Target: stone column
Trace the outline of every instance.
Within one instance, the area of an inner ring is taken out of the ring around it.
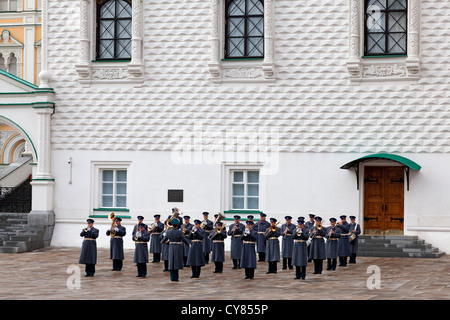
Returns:
[[[263,70],[266,78],[274,78],[274,20],[275,22],[274,15],[275,15],[274,10],[274,0],[264,0],[264,55]]]
[[[220,10],[221,0],[210,0],[211,16],[211,27],[210,42],[211,46],[210,50],[210,60],[208,65],[212,80],[219,80],[221,76],[220,63],[220,28],[219,24],[221,20],[220,16],[222,11]]]
[[[420,8],[421,0],[410,0],[408,3],[408,35],[407,52],[408,56],[406,60],[406,67],[408,71],[408,77],[419,78],[420,64]]]
[[[351,79],[352,78],[359,78],[361,73],[360,48],[360,6],[362,2],[358,0],[350,0],[349,9],[350,7],[350,13],[349,36],[349,57],[347,63],[347,68]]]
[[[37,164],[36,173],[31,182],[32,188],[32,210],[28,216],[28,225],[38,227],[44,232],[42,241],[44,246],[50,245],[51,238],[55,222],[55,216],[53,210],[54,179],[51,174],[51,116],[54,111],[54,106],[50,104],[46,104],[34,107],[38,116],[38,135]]]
[[[132,0],[132,35],[131,44],[132,50],[131,57],[131,61],[128,65],[128,71],[131,76],[135,78],[139,78],[143,76],[143,63],[142,59],[143,45],[143,32],[142,28],[143,24],[143,7],[142,0]]]

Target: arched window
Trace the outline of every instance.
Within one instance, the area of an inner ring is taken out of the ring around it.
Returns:
[[[407,0],[365,0],[365,32],[365,45],[364,56],[370,56],[393,55],[407,55]]]
[[[228,0],[226,7],[226,20],[225,37],[226,39],[225,58],[264,58],[264,9],[263,0]]]
[[[9,59],[8,72],[12,74],[17,76],[17,59],[13,52],[12,54],[11,52]]]
[[[97,52],[96,56],[97,60],[110,60],[131,59],[132,18],[132,13],[131,0],[97,0]]]
[[[0,52],[0,70],[7,71],[5,63],[5,60],[2,54]]]

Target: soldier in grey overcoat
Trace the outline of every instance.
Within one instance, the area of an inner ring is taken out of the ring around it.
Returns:
[[[205,266],[205,263],[203,249],[203,240],[206,234],[202,228],[200,228],[201,220],[194,220],[195,226],[191,228],[188,237],[189,242],[191,243],[187,260],[187,266],[190,266],[192,270],[192,274],[191,278],[199,278],[201,271],[201,267]],[[184,242],[182,246],[185,246]]]
[[[277,219],[273,218],[270,218],[270,225],[268,229],[265,234],[266,240],[266,248],[265,261],[268,262],[268,272],[265,274],[277,273],[277,264],[280,260],[280,245],[278,237],[282,236],[281,235],[281,229],[276,226]],[[271,231],[273,227],[274,231]]]
[[[152,229],[150,233],[150,250],[149,252],[153,254],[153,258],[152,263],[156,263],[160,262],[161,258],[162,246],[160,241],[162,236],[161,235],[164,229],[164,225],[160,220],[160,216],[161,215],[158,214],[154,215],[155,222],[150,226],[150,229]]]
[[[161,241],[167,231],[167,222],[171,217],[171,215],[170,214],[166,220],[165,220],[164,224],[165,228],[161,236],[160,241],[162,245],[162,249],[161,258],[163,260],[164,266],[163,272],[169,272],[168,265],[168,256],[169,246],[168,241],[164,242]]]
[[[133,262],[136,263],[137,269],[137,277],[146,277],[147,273],[147,264],[149,260],[148,242],[150,241],[150,233],[148,232],[148,228],[146,224],[141,223],[138,227],[138,230],[133,238],[135,242],[135,247],[134,258]]]
[[[139,225],[145,223],[143,222],[144,218],[143,216],[137,216],[138,223],[133,228],[132,234],[132,238],[134,238],[136,234],[136,233],[139,229]]]
[[[211,233],[212,243],[212,255],[211,259],[215,264],[215,268],[214,273],[223,273],[223,264],[225,260],[225,252],[224,241],[227,237],[227,232],[225,227],[224,227],[222,222],[217,222],[216,227]],[[220,232],[217,232],[218,228]]]
[[[203,249],[205,261],[205,265],[209,263],[209,255],[211,252],[211,247],[212,241],[207,237],[211,234],[210,233],[214,228],[213,221],[212,221],[208,219],[209,215],[209,212],[203,212],[202,214],[204,219],[202,222],[201,226],[202,228],[205,232],[205,236],[203,240]]]
[[[361,233],[361,229],[359,224],[356,223],[356,217],[354,216],[350,216],[350,226],[349,230],[350,234],[356,234],[356,238],[353,239],[355,240],[350,241],[350,251],[351,255],[350,256],[349,263],[356,263],[356,258],[358,250],[358,237]]]
[[[283,259],[282,270],[286,270],[289,265],[289,269],[293,269],[292,262],[293,239],[292,234],[293,234],[293,230],[296,228],[294,224],[291,223],[293,217],[289,216],[285,216],[286,223],[281,226],[282,238],[282,257]]]
[[[171,281],[179,281],[179,269],[183,269],[183,243],[189,245],[189,242],[183,234],[181,230],[175,227],[181,222],[177,218],[173,218],[170,223],[174,227],[168,230],[167,230],[161,242],[162,243],[168,241],[169,245],[168,256],[168,268],[170,272],[170,277]]]
[[[113,228],[113,235],[111,235],[111,228],[106,231],[106,236],[111,236],[110,243],[110,259],[113,260],[113,266],[112,271],[121,271],[123,266],[124,255],[123,242],[123,238],[126,234],[126,228],[123,226],[121,224],[122,219],[118,217],[115,220],[115,224]]]
[[[247,227],[244,231],[242,239],[242,252],[240,262],[240,267],[245,269],[245,279],[254,279],[254,271],[257,267],[256,254],[256,248],[255,248],[257,236],[257,231],[253,230],[254,222],[249,219],[246,223]]]
[[[266,219],[266,214],[262,213],[260,213],[260,221],[256,222],[256,223],[253,228],[257,232],[258,236],[257,237],[257,244],[258,262],[264,262],[265,260],[266,243],[266,239],[264,234],[267,229],[270,225],[270,224]]]
[[[337,219],[335,218],[329,218],[330,225],[327,229],[327,235],[326,237],[327,241],[326,246],[327,266],[327,270],[334,270],[336,269],[338,254],[338,241],[341,233],[340,229],[336,227],[336,223]]]
[[[93,219],[87,219],[87,227],[82,230],[79,236],[84,237],[82,245],[81,252],[79,259],[79,264],[85,264],[85,269],[86,277],[90,276],[94,276],[95,272],[95,266],[97,259],[97,249],[96,240],[99,235],[99,230],[93,227],[94,221]]]
[[[305,227],[305,223],[304,218],[300,218],[296,221],[298,223],[296,228],[293,232],[293,242],[294,240],[293,248],[293,252],[292,265],[296,267],[296,277],[293,279],[305,279],[308,256],[306,240],[307,242],[309,235],[309,228]]]
[[[339,266],[344,266],[344,268],[347,264],[347,258],[351,255],[349,238],[350,234],[349,230],[350,226],[346,220],[346,215],[341,215],[340,217],[341,221],[340,224],[336,224],[341,231],[341,235],[338,242],[338,246]]]
[[[184,222],[181,227],[183,234],[188,240],[190,244],[192,244],[189,238],[189,235],[194,225],[195,224],[190,223],[190,216],[185,215],[183,218]],[[187,266],[187,261],[190,249],[190,246],[187,245],[183,243],[183,258],[184,266]]]
[[[228,234],[231,238],[231,244],[230,257],[233,262],[233,269],[240,268],[240,262],[242,251],[242,235],[245,229],[245,225],[240,222],[240,216],[235,214],[234,219],[234,224],[230,225],[228,230]]]
[[[315,217],[316,224],[310,231],[309,236],[313,238],[310,247],[309,257],[314,263],[314,270],[313,274],[321,274],[323,269],[323,262],[326,258],[326,254],[324,237],[326,236],[326,228],[323,227],[319,229],[318,225],[321,225],[322,218],[318,216]]]
[[[312,231],[311,230],[314,226],[315,222],[314,217],[315,219],[315,214],[309,214],[309,221],[305,222],[305,229],[306,227],[308,231]],[[309,257],[310,250],[311,246],[307,246],[308,256],[308,262],[310,262],[312,261]]]

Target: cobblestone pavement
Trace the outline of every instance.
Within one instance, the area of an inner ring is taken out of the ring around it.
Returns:
[[[450,254],[437,259],[359,257],[356,264],[350,264],[346,267],[337,267],[337,271],[326,271],[321,275],[314,275],[312,264],[308,266],[306,280],[294,280],[294,270],[281,270],[281,264],[278,265],[278,273],[266,275],[267,263],[258,263],[254,280],[244,280],[244,269],[231,270],[232,264],[230,258],[225,262],[223,274],[213,274],[214,266],[212,262],[202,268],[200,279],[190,279],[191,271],[189,267],[180,271],[180,282],[170,282],[168,272],[163,272],[163,263],[148,263],[148,278],[136,278],[136,267],[132,262],[134,250],[125,250],[124,268],[121,272],[111,271],[112,263],[109,259],[109,249],[99,249],[95,277],[84,277],[84,265],[78,265],[80,248],[62,248],[51,247],[28,253],[14,254],[0,254],[0,299],[58,299],[62,300],[145,299],[153,300],[176,299],[199,300],[217,299],[258,300],[287,299],[291,300],[310,299],[357,299],[361,300],[372,299],[394,300],[401,299],[450,299]],[[372,273],[368,272],[368,267],[374,265],[380,268],[381,288],[370,290],[367,286],[367,282]],[[73,273],[68,272],[71,266],[81,270],[80,285],[82,289],[69,289],[67,283]],[[111,295],[111,286],[117,294]]]

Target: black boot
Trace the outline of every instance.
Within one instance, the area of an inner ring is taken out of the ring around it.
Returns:
[[[164,270],[163,271],[165,272],[169,271],[168,268],[168,260],[164,260]]]
[[[301,268],[300,266],[296,266],[296,277],[293,279],[300,279],[301,277]]]
[[[291,270],[293,270],[292,262],[292,258],[288,258],[288,268]]]
[[[325,270],[331,270],[332,268],[332,264],[331,260],[333,260],[331,258],[327,258],[327,269]]]
[[[282,266],[282,270],[286,270],[287,268],[287,258],[283,258]]]

